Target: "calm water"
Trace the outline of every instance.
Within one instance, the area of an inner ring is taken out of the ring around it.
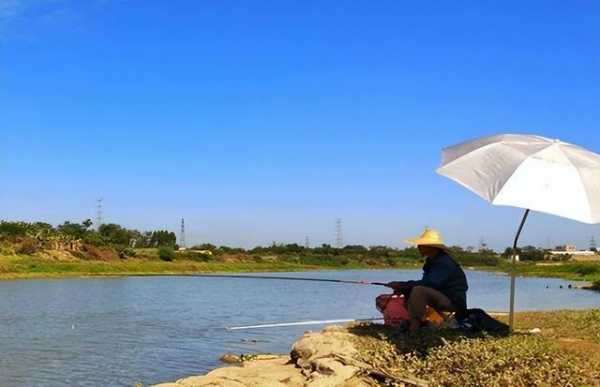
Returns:
[[[361,318],[377,317],[378,313],[374,307],[374,296],[387,291],[382,287],[326,283],[267,280],[212,279],[187,277],[128,278],[0,281],[0,386],[94,386],[131,385],[137,382],[148,384],[168,381],[205,372],[219,365],[218,357],[225,352],[241,353],[254,352],[288,352],[291,343],[307,329],[320,329],[315,327],[274,328],[251,331],[225,331],[223,327],[268,322],[286,322],[313,319]],[[518,281],[517,306],[519,310],[600,307],[600,293],[580,290],[560,289],[559,285],[567,286],[567,282],[555,279],[523,278]],[[469,270],[469,306],[497,310],[507,310],[508,280],[506,276]],[[378,281],[386,281],[419,278],[420,271],[382,271],[359,271],[273,274],[278,275]]]

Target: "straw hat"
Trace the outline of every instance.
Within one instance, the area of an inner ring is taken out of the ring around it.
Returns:
[[[411,238],[406,240],[406,243],[417,245],[423,245],[435,247],[439,248],[445,251],[448,251],[448,247],[444,243],[442,239],[441,235],[438,231],[434,229],[426,228],[424,232],[422,233],[420,237]]]

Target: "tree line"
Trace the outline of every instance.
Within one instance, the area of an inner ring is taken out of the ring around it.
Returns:
[[[86,245],[115,248],[123,255],[134,255],[135,248],[153,248],[174,249],[178,247],[175,233],[165,230],[140,231],[126,228],[114,223],[102,224],[97,230],[92,227],[93,223],[89,218],[79,223],[67,221],[57,226],[42,222],[0,221],[0,242],[20,242],[24,248],[23,254],[39,248],[49,248],[56,243],[67,243],[76,241]],[[321,264],[326,263],[346,265],[354,261],[367,262],[371,261],[385,262],[391,265],[404,261],[416,261],[422,259],[416,247],[398,248],[383,246],[346,245],[340,248],[325,244],[313,247],[309,247],[294,243],[288,244],[274,244],[270,246],[259,246],[249,249],[220,246],[206,243],[192,247],[190,251],[210,251],[212,255],[241,255],[253,257],[275,256],[308,264]],[[512,248],[507,248],[501,255],[490,249],[475,251],[457,246],[449,246],[450,254],[464,265],[478,265],[495,266],[512,257]],[[518,251],[521,261],[538,261],[549,258],[548,251],[532,246],[525,246]],[[559,259],[569,259],[569,256],[563,256]],[[163,253],[173,258],[172,254]]]
[[[93,228],[92,220],[88,219],[80,223],[74,223],[67,221],[57,226],[42,222],[0,221],[0,241],[7,242],[21,242],[25,239],[36,242],[43,246],[58,242],[66,243],[76,241],[95,246],[104,246],[124,248],[176,247],[176,234],[167,230],[158,230],[142,232],[134,229],[128,229],[114,223],[102,224],[97,230]]]

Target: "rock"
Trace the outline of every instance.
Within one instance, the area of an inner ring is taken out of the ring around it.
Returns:
[[[532,328],[534,329],[530,329],[529,332],[530,333],[534,334],[538,334],[541,333],[541,329],[539,328]]]
[[[240,363],[242,362],[241,357],[233,354],[224,354],[219,360],[223,361],[222,362],[231,364],[236,363]]]
[[[238,367],[227,367],[214,370],[206,375],[187,378],[171,383],[160,384],[159,387],[288,387],[360,387],[372,385],[363,381],[360,363],[357,359],[359,353],[352,343],[352,335],[345,328],[337,326],[326,327],[321,333],[307,333],[299,340],[293,346],[290,356],[267,355],[245,355],[241,357],[230,354],[224,355],[221,360],[238,364]]]
[[[326,327],[321,333],[312,333],[306,334],[298,341],[293,346],[290,356],[292,360],[297,366],[303,370],[303,374],[308,376],[309,380],[307,381],[306,386],[315,387],[320,387],[339,386],[359,373],[360,369],[352,365],[349,365],[341,359],[351,359],[357,355],[357,350],[352,343],[351,336],[344,328],[337,326]]]
[[[156,387],[304,387],[306,379],[298,370],[294,365],[289,362],[289,357],[285,356],[281,356],[276,359],[264,360],[256,360],[245,362],[239,367],[226,367],[215,370],[203,376],[191,377],[179,380],[173,383],[166,383],[157,385]]]

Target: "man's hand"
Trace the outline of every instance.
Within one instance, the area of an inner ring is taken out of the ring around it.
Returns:
[[[398,281],[392,281],[394,282],[390,282],[385,285],[386,286],[393,289],[394,291],[399,292],[410,287],[410,286],[405,283],[406,282]]]

